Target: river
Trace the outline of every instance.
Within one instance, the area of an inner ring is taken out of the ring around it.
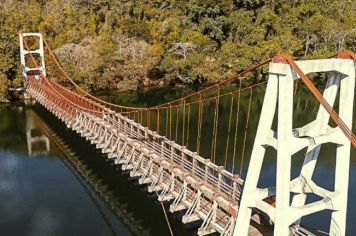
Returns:
[[[90,144],[68,129],[51,114],[37,104],[25,104],[21,101],[0,106],[0,211],[3,215],[0,219],[0,235],[153,235],[170,235],[161,206],[144,188],[133,181],[116,166],[106,160],[104,156]],[[157,88],[145,91],[129,92],[103,92],[97,95],[107,100],[123,104],[142,106],[148,106],[161,103],[191,92],[195,88]],[[237,154],[234,163],[229,157],[226,162],[227,169],[239,172],[242,163],[242,178],[246,175],[249,154],[251,150],[263,100],[264,89],[257,89],[252,95],[250,115],[248,127],[249,134],[245,140],[239,136],[237,140]],[[335,165],[334,146],[329,144],[322,149],[313,180],[325,188],[332,189]],[[317,103],[309,93],[301,89],[296,95],[294,121],[296,127],[314,118],[317,111]],[[219,110],[219,124],[216,155],[216,163],[225,164],[226,140],[231,97],[222,98]],[[352,148],[347,223],[347,236],[356,233],[356,225],[352,223],[356,216],[356,206],[351,203],[356,200],[356,151]],[[200,154],[205,157],[210,157],[211,135],[207,135],[213,128],[209,119],[215,106],[211,104],[204,108],[207,116],[203,123],[205,133],[202,137]],[[274,152],[269,149],[262,173],[261,186],[267,186],[275,183],[274,167],[275,163]],[[302,223],[307,226],[328,231],[326,222],[330,219],[330,212],[322,212],[304,219]],[[178,216],[169,214],[169,218],[174,234],[179,236],[196,235],[196,230],[181,223]],[[240,107],[241,113],[238,130],[244,133],[248,112],[250,94],[246,92],[241,94]],[[303,154],[299,153],[293,157],[292,177],[296,177],[300,169],[303,158]],[[196,126],[197,108],[192,107],[192,116],[189,131],[190,137],[196,137]],[[173,132],[172,136],[185,142],[187,134]],[[196,140],[192,138],[186,143],[191,150],[195,148]],[[230,157],[233,151],[232,140],[227,151]],[[165,127],[166,121],[162,118],[160,126]],[[244,155],[241,154],[244,145],[246,149]],[[237,107],[237,98],[233,97],[235,103]],[[241,156],[245,157],[241,163]],[[356,123],[354,118],[354,128]]]

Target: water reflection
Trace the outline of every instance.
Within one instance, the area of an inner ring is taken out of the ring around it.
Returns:
[[[115,215],[121,219],[134,235],[150,235],[149,233],[150,229],[146,229],[141,225],[140,221],[135,219],[130,213],[127,208],[127,203],[123,202],[120,202],[120,198],[114,195],[101,180],[97,173],[93,172],[89,165],[74,152],[48,125],[32,109],[27,111],[27,124],[31,123],[32,127],[27,125],[27,133],[34,129],[42,134],[38,137],[32,138],[38,142],[42,141],[46,143],[46,150],[49,155],[49,140],[51,140],[52,145],[56,146],[59,150],[62,157],[61,159],[68,169],[72,171],[73,175],[77,178],[97,209],[113,235],[118,235],[102,207],[99,202],[99,198],[103,200],[107,206]],[[37,121],[37,123],[33,122]]]
[[[127,175],[125,175],[92,146],[84,141],[76,134],[70,131],[58,120],[38,105],[32,106],[23,106],[23,104],[0,106],[0,120],[5,121],[0,129],[0,169],[0,182],[0,211],[7,215],[15,214],[15,218],[0,219],[0,235],[26,235],[37,216],[45,223],[47,228],[38,228],[34,235],[169,235],[161,207],[146,193],[145,189],[129,180]],[[195,231],[185,229],[182,223],[170,215],[170,220],[174,231],[179,235],[195,235]],[[26,179],[26,183],[22,187],[19,181],[22,177]],[[18,223],[24,224],[24,228],[15,228]],[[22,166],[14,171],[15,166]],[[5,200],[12,198],[11,202]],[[16,203],[10,203],[16,199]],[[9,185],[9,181],[14,183]]]
[[[43,154],[49,154],[50,152],[50,143],[49,139],[46,135],[42,134],[38,134],[37,130],[40,125],[38,117],[34,112],[33,110],[26,110],[26,135],[27,141],[28,155],[31,156],[35,156]]]
[[[15,105],[0,106],[0,203],[0,211],[5,217],[0,217],[0,235],[110,235],[110,229],[101,217],[88,196],[77,181],[59,158],[58,148],[54,146],[50,136],[39,126],[43,121],[30,109],[20,104]],[[104,208],[118,235],[130,235],[128,229],[111,214],[109,210]],[[98,197],[98,205],[103,205],[102,200]],[[27,135],[29,130],[32,135]],[[32,153],[30,157],[27,152]]]

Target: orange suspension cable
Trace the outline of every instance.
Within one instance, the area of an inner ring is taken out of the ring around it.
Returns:
[[[228,129],[227,132],[228,130],[226,145],[225,154],[224,163],[225,168],[227,163],[227,158],[229,146],[230,137],[231,129],[231,125],[233,109],[234,101],[234,94],[232,94],[231,97],[231,101],[229,113]]]
[[[176,143],[178,140],[178,127],[179,123],[178,125],[179,121],[179,107],[177,107],[176,110],[176,122],[175,135],[175,139]]]
[[[253,90],[251,88],[250,93],[248,108],[247,118],[246,120],[245,131],[243,144],[243,148],[241,156],[240,171],[239,175],[241,176],[242,173],[243,163],[244,158],[245,154],[246,141],[248,128],[250,115],[251,106],[252,98],[252,94]]]
[[[168,118],[169,114],[169,110],[167,108],[166,111],[166,119],[165,132],[165,136],[168,136],[168,120],[169,122]]]
[[[143,110],[139,111],[138,115],[139,113],[140,124],[142,125],[143,120],[142,116],[143,116],[142,112],[143,114]]]
[[[190,117],[191,107],[192,106],[188,105],[188,113],[187,128],[187,135],[186,142],[186,146],[189,147],[189,134],[190,132],[189,128],[190,124]]]
[[[98,110],[94,110],[83,107],[73,102],[65,97],[55,89],[53,85],[50,82],[44,75],[41,70],[41,74],[40,75],[44,82],[59,96],[73,106],[74,106],[85,111],[90,112],[96,114],[102,114],[102,110],[106,110],[104,108],[99,106],[100,109],[103,109],[99,111]],[[28,45],[26,40],[24,40],[24,45],[29,52],[30,52],[29,54],[31,58],[32,61],[36,67],[40,67],[39,66],[36,60],[30,51],[30,47]]]
[[[211,161],[215,163],[216,146],[217,130],[219,115],[219,106],[220,98],[219,100],[220,92],[220,87],[218,87],[218,95],[216,99],[216,101],[214,117],[213,135],[211,147]]]
[[[213,161],[213,147],[214,143],[215,131],[215,125],[216,117],[216,113],[217,107],[216,109],[217,103],[216,101],[215,103],[214,116],[213,123],[212,136],[210,156],[210,161],[214,162]]]
[[[217,96],[209,97],[205,99],[201,100],[194,101],[192,102],[186,103],[186,105],[192,105],[196,104],[200,102],[208,102],[214,100],[215,100],[218,98],[220,99],[226,96],[228,96],[232,94],[236,94],[236,93],[248,90],[252,88],[258,87],[262,85],[267,84],[267,81],[263,81],[256,84],[243,88],[240,89],[233,92],[224,93]],[[182,104],[179,104],[175,105],[169,105],[173,108],[181,107],[184,105]],[[135,112],[137,111],[132,111],[128,112],[124,112],[121,114],[126,114]],[[161,107],[159,108],[155,108],[155,110],[158,109],[164,109],[168,107]],[[146,110],[150,110],[148,107]]]
[[[170,122],[169,136],[170,140],[172,137],[172,107],[171,106],[169,107],[170,111],[170,121],[169,124]]]
[[[201,132],[202,120],[203,113],[204,107],[204,103],[200,102],[199,104],[199,111],[198,116],[199,114],[198,120],[198,124],[197,145],[197,152],[199,155],[200,147]],[[200,96],[200,100],[201,102],[201,94],[198,96]]]
[[[186,99],[194,96],[198,96],[200,94],[211,90],[218,86],[221,87],[221,86],[245,76],[247,74],[254,71],[259,68],[271,62],[271,59],[268,60],[263,62],[256,65],[252,66],[241,72],[237,75],[234,77],[227,79],[216,84],[208,87],[197,92],[190,94],[187,95],[178,99],[165,103],[155,106],[156,107],[161,107],[166,106],[170,104],[175,103],[183,99]]]
[[[98,98],[92,95],[83,89],[78,85],[75,82],[68,74],[63,68],[56,57],[54,53],[49,46],[48,42],[47,41],[43,35],[43,39],[45,46],[48,50],[50,56],[55,63],[58,67],[59,69],[66,78],[75,88],[78,92],[81,92],[94,100],[107,105],[118,108],[131,109],[133,110],[138,109],[142,109],[140,108],[126,106],[123,106],[111,103]]]
[[[331,118],[338,126],[342,131],[344,134],[350,141],[354,148],[356,148],[356,137],[339,116],[336,112],[324,98],[323,96],[310,80],[303,72],[295,62],[293,58],[291,56],[287,55],[281,55],[276,57],[272,60],[275,62],[281,62],[288,63],[299,76],[319,102],[325,109],[329,114]]]
[[[157,109],[157,132],[159,135],[160,127],[160,111],[161,110]]]
[[[232,168],[232,173],[234,173],[235,162],[236,150],[238,142],[237,137],[238,130],[239,116],[240,107],[241,89],[240,90],[241,86],[242,83],[240,78],[239,83],[238,98],[237,105],[237,109],[235,125],[234,143],[233,153]]]
[[[79,86],[68,74],[63,68],[59,62],[44,36],[43,37],[44,43],[49,52],[50,56],[67,80],[74,86],[76,90],[81,92],[92,99],[96,101],[112,107],[121,108],[119,109],[136,110],[156,109],[159,108],[166,107],[174,103],[176,103],[182,100],[186,100],[188,98],[199,95],[198,93],[202,92],[206,92],[214,89],[216,85],[210,86],[202,90],[168,102],[158,105],[150,107],[136,107],[124,106],[116,104],[111,103],[98,98],[90,94]],[[219,86],[224,85],[235,80],[245,76],[247,74],[269,63],[272,60],[268,60],[258,64],[254,65],[239,73],[236,76],[222,81],[217,84]]]
[[[184,145],[185,135],[185,119],[186,105],[185,107],[186,102],[184,99],[183,104],[184,104],[183,107],[183,113],[182,124],[183,122],[182,126],[183,124],[182,133],[182,145]]]

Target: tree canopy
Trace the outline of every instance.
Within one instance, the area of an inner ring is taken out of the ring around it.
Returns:
[[[289,53],[296,57],[312,58],[317,57],[327,57],[340,50],[347,49],[356,51],[356,2],[351,0],[275,0],[271,1],[259,0],[154,0],[150,1],[142,0],[47,0],[0,0],[0,89],[8,84],[5,78],[17,84],[20,79],[18,32],[37,31],[43,32],[62,63],[79,84],[91,90],[125,87],[134,88],[140,84],[171,83],[200,83],[206,81],[214,82],[230,76],[252,64],[270,58],[279,53]]]

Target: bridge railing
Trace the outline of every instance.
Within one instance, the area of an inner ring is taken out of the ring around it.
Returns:
[[[237,202],[240,198],[241,188],[243,181],[239,176],[231,173],[224,169],[224,167],[216,165],[209,160],[202,157],[196,153],[189,150],[185,147],[178,144],[157,133],[126,117],[116,113],[112,113],[104,117],[105,120],[122,132],[128,134],[131,138],[140,140],[146,145],[156,151],[161,156],[166,158],[177,165],[191,173],[195,177],[200,179],[213,187],[218,189],[222,193],[226,195],[231,199]]]
[[[29,79],[30,85],[39,90],[46,96],[48,100],[52,100],[66,113],[72,117],[75,113],[88,112],[79,108],[82,106],[86,109],[92,109],[96,112],[94,115],[98,116],[102,115],[104,119],[132,138],[139,139],[146,145],[162,156],[173,162],[178,166],[186,170],[196,177],[215,188],[217,188],[222,193],[226,195],[232,200],[237,202],[240,198],[241,188],[243,181],[239,177],[225,170],[224,167],[216,165],[209,160],[204,158],[182,146],[170,140],[124,116],[99,105],[90,99],[81,96],[58,84],[53,85],[62,95],[55,94],[42,82]],[[66,103],[60,96],[65,96],[72,102]]]

